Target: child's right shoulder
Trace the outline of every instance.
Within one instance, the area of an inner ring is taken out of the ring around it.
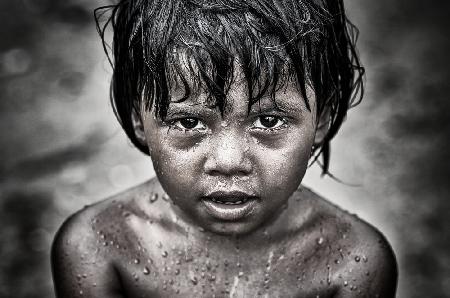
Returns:
[[[155,178],[115,195],[93,204],[85,206],[80,210],[68,217],[61,226],[55,237],[55,242],[62,239],[71,238],[79,239],[81,236],[86,238],[96,234],[101,234],[101,231],[96,231],[100,228],[120,224],[121,219],[126,219],[128,213],[141,209],[142,201],[147,199],[150,200],[153,193],[161,192],[159,182]]]
[[[92,291],[92,297],[116,297],[114,293],[119,282],[117,275],[117,269],[114,265],[122,249],[126,249],[130,226],[129,220],[130,215],[146,216],[141,207],[143,200],[147,199],[159,184],[154,179],[114,196],[84,208],[69,217],[62,225],[58,231],[53,242],[51,254],[52,268],[56,292],[58,297],[71,297],[75,294],[67,291],[79,288],[89,297],[88,291]],[[96,287],[81,287],[83,280],[87,280],[89,275],[96,276]],[[108,289],[109,293],[97,293],[101,289]]]

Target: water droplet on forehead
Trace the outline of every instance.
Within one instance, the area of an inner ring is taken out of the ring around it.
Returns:
[[[144,275],[149,275],[150,273],[150,271],[148,267],[144,267],[143,272]]]
[[[356,262],[360,262],[360,260],[361,260],[359,256],[355,256],[355,258],[354,258]]]

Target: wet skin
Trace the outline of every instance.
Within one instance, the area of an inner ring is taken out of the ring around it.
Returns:
[[[206,106],[202,95],[184,102],[170,105],[167,119],[163,121],[154,117],[154,111],[142,111],[142,121],[137,121],[136,130],[149,147],[157,178],[145,184],[85,209],[69,219],[60,230],[54,242],[52,257],[55,286],[58,297],[214,297],[387,297],[395,297],[396,265],[392,251],[383,236],[368,224],[330,204],[309,190],[299,186],[304,174],[316,134],[314,97],[311,93],[311,112],[306,108],[300,95],[291,86],[277,94],[277,108],[267,98],[247,112],[246,89],[238,83],[230,94],[230,103],[222,118],[218,111]]]
[[[396,265],[394,256],[387,242],[379,232],[353,215],[344,212],[307,189],[302,187],[292,195],[281,215],[264,228],[242,236],[220,235],[186,223],[175,213],[158,181],[155,179],[143,185],[83,210],[70,218],[59,231],[53,247],[52,258],[55,287],[58,297],[214,297],[318,297],[394,297],[396,285]]]

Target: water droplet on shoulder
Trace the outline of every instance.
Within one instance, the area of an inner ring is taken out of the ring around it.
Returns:
[[[146,266],[145,268],[144,266],[143,273],[145,275],[149,275],[150,273],[150,269]]]
[[[198,279],[194,276],[190,278],[190,282],[191,281],[193,285],[197,285],[198,283]]]
[[[150,203],[153,203],[157,201],[158,199],[158,195],[159,194],[155,193],[151,195],[150,198]]]

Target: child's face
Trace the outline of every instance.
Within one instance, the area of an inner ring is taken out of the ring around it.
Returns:
[[[245,83],[236,82],[231,85],[227,108],[222,118],[219,111],[204,104],[206,94],[178,103],[171,103],[165,121],[156,118],[153,110],[142,113],[144,131],[156,173],[164,189],[171,198],[180,217],[215,233],[228,234],[244,234],[255,230],[281,212],[288,199],[300,184],[306,170],[315,136],[315,97],[310,91],[311,112],[305,107],[304,100],[295,87],[291,85],[276,94],[277,109],[268,98],[261,99],[260,104],[255,103],[248,115],[248,97]]]

